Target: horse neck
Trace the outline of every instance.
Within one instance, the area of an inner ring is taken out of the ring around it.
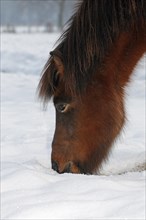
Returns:
[[[136,65],[138,61],[146,51],[146,32],[142,30],[137,33],[136,31],[121,33],[119,37],[113,45],[109,53],[106,57],[104,61],[104,73],[106,74],[107,82],[108,84],[111,80],[113,85],[113,81],[121,87],[125,87],[128,82],[132,73],[134,68]]]

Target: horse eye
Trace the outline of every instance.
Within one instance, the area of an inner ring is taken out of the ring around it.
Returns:
[[[62,104],[56,104],[56,108],[58,112],[63,113],[65,113],[66,112],[68,108],[68,104],[64,103],[60,103]]]

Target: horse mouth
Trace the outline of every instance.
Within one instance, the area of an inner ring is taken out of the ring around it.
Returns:
[[[82,174],[85,173],[81,171],[83,170],[75,163],[71,161],[67,162],[64,167],[65,168],[62,168],[58,165],[60,164],[55,161],[52,161],[52,169],[59,173],[59,174],[68,173]]]

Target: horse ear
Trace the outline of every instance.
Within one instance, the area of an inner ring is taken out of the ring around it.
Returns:
[[[57,72],[63,76],[64,72],[64,68],[63,64],[61,60],[58,56],[53,56],[54,62],[57,69]]]
[[[60,54],[55,53],[55,51],[54,51],[50,53],[52,55],[54,63],[58,73],[58,75],[59,73],[62,77],[64,73],[64,66],[62,61],[61,56]]]

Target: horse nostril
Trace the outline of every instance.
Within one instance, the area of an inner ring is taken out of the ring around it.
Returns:
[[[58,172],[58,164],[54,161],[52,161],[52,169]]]

